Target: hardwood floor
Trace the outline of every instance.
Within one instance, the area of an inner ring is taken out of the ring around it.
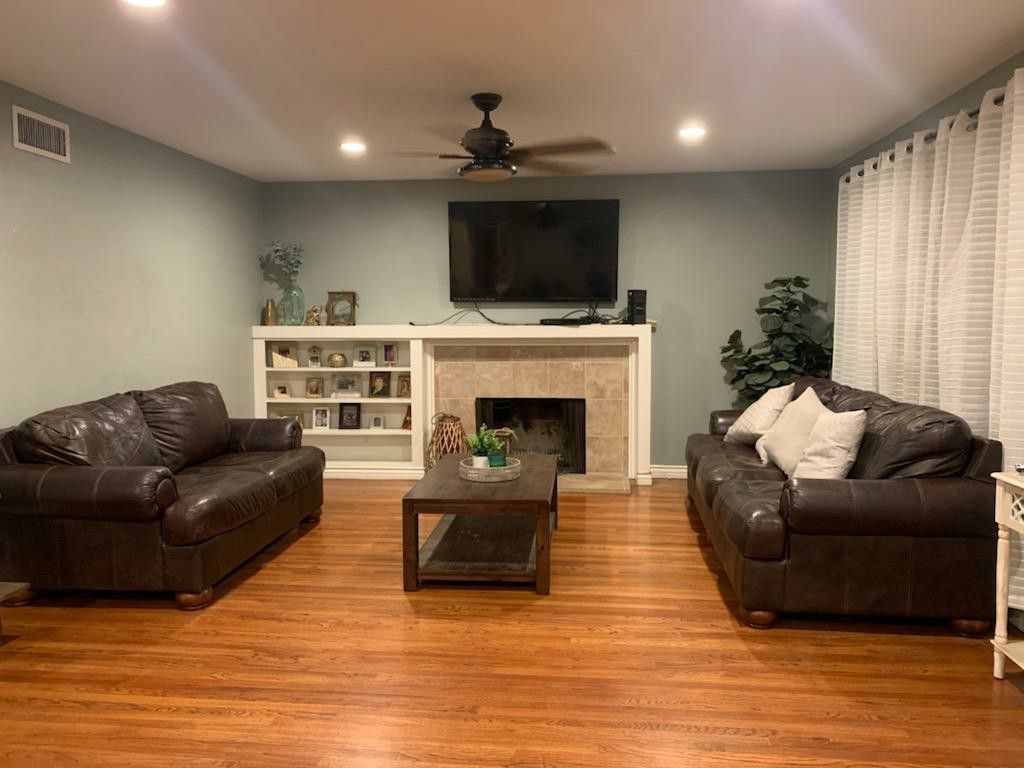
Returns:
[[[52,597],[4,612],[4,645],[0,649],[0,766],[269,767],[561,768],[685,766],[1024,766],[1024,674],[1014,669],[1003,683],[992,679],[990,645],[950,634],[941,624],[863,623],[786,618],[768,632],[743,627],[734,616],[735,604],[714,559],[684,511],[682,483],[664,480],[631,496],[564,494],[552,554],[552,592],[541,598],[529,588],[500,589],[429,587],[413,594],[402,591],[400,498],[410,483],[333,481],[320,525],[282,543],[234,578],[212,606],[195,614],[177,611],[171,598]]]

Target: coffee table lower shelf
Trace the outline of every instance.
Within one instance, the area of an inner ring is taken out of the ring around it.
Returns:
[[[536,583],[535,526],[533,516],[492,516],[447,514],[442,517],[420,550],[419,579],[427,581],[471,581],[505,583]]]

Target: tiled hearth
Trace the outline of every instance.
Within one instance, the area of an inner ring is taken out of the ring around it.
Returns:
[[[586,403],[586,424],[587,472],[627,477],[629,462],[629,347],[624,344],[602,345],[439,345],[434,348],[434,406],[436,412],[446,412],[459,416],[467,433],[476,427],[475,399],[481,397],[585,398]]]

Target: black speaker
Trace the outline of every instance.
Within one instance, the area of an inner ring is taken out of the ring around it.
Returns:
[[[647,322],[646,313],[646,290],[642,289],[629,289],[627,293],[627,311],[626,322],[629,324],[644,324]]]

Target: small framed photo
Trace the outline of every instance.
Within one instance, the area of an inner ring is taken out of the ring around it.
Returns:
[[[348,325],[356,325],[357,294],[353,291],[337,291],[328,293],[327,306],[327,325],[331,326]]]
[[[271,345],[271,367],[276,368],[294,368],[298,367],[298,361],[295,347],[291,344],[287,342],[273,342]]]
[[[411,375],[406,373],[401,373],[397,375],[396,397],[403,398],[410,398],[412,394],[411,391]]]
[[[369,397],[391,397],[390,387],[391,377],[391,372],[375,371],[370,376],[370,380]]]
[[[319,398],[324,397],[324,376],[317,376],[315,377],[307,377],[306,381],[305,398]]]
[[[316,430],[323,429],[329,429],[330,425],[330,409],[327,407],[317,407],[313,409],[312,418],[312,429]]]
[[[332,385],[331,398],[340,399],[353,398],[357,398],[361,396],[360,383],[356,376],[343,374],[334,376]]]
[[[276,399],[286,399],[290,398],[290,386],[286,383],[278,383],[273,385],[272,396]]]
[[[361,404],[357,403],[342,403],[339,407],[339,429],[359,429],[361,425]]]
[[[397,343],[383,343],[383,365],[390,367],[397,366],[398,364],[398,347]]]
[[[298,422],[301,427],[305,427],[305,414],[302,410],[286,409],[277,409],[269,415],[271,418],[292,419]]]
[[[320,347],[314,345],[309,348],[308,355],[308,361],[307,366],[313,368],[317,368],[321,367],[321,351]]]
[[[371,417],[370,424],[370,429],[384,429],[384,417],[380,415],[376,415]]]
[[[354,352],[353,367],[376,367],[376,346],[356,346]]]

